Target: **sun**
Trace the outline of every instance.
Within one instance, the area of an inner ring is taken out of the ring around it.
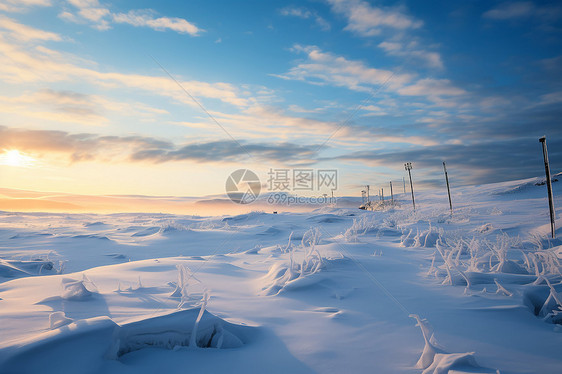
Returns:
[[[0,154],[0,165],[10,166],[17,167],[31,167],[37,161],[31,157],[24,154],[17,150],[5,150],[4,153]]]

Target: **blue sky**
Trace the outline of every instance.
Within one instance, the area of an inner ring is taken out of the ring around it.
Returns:
[[[404,162],[413,162],[415,179],[420,188],[442,187],[441,161],[447,161],[453,185],[475,184],[541,175],[540,136],[547,135],[553,171],[560,170],[562,137],[562,7],[558,2],[444,1],[439,2],[334,0],[318,1],[192,1],[2,0],[0,4],[0,149],[5,153],[16,150],[31,162],[3,162],[0,154],[0,179],[1,187],[92,194],[204,195],[222,193],[229,172],[245,166],[265,177],[269,168],[327,168],[339,170],[340,194],[357,194],[362,184],[386,185],[389,180],[402,181]],[[227,134],[158,66],[158,62],[225,128]]]

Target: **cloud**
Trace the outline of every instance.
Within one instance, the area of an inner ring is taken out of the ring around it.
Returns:
[[[178,161],[211,162],[238,162],[242,159],[247,159],[247,151],[258,160],[265,161],[288,162],[304,162],[315,155],[314,146],[286,143],[243,143],[243,147],[232,141],[193,142],[177,146],[171,142],[151,137],[139,136],[104,136],[88,133],[73,134],[61,131],[19,129],[0,126],[0,149],[16,149],[29,154],[48,153],[56,153],[65,155],[73,162],[93,160],[109,162],[149,162],[158,163]]]
[[[409,85],[398,89],[397,92],[402,95],[407,96],[426,96],[430,97],[451,96],[456,96],[463,95],[467,93],[465,90],[453,86],[450,80],[444,79],[438,79],[426,78],[417,81],[415,84]]]
[[[442,180],[442,161],[446,161],[452,186],[490,183],[527,178],[542,175],[544,171],[541,149],[537,137],[524,137],[491,142],[482,141],[470,144],[428,146],[423,148],[385,153],[376,151],[356,152],[336,158],[337,159],[364,163],[373,166],[382,166],[401,171],[404,162],[413,162],[414,168],[412,172],[415,182],[434,179]],[[561,171],[562,151],[562,141],[558,138],[551,138],[549,142],[549,151],[553,173]]]
[[[392,8],[388,7],[378,7],[370,5],[368,2],[360,0],[328,0],[335,12],[343,15],[347,20],[348,24],[345,29],[356,33],[362,36],[372,36],[380,34],[383,29],[403,30],[420,28],[424,23],[407,14],[402,8],[396,7]]]
[[[157,115],[169,113],[165,110],[154,108],[138,102],[121,102],[96,95],[88,95],[72,91],[43,89],[38,91],[10,97],[6,96],[0,96],[0,112],[7,113],[14,113],[20,118],[26,117],[36,119],[51,121],[56,123],[63,122],[79,124],[90,126],[99,126],[106,125],[110,122],[106,114],[113,113],[130,117],[134,114],[141,119],[152,119]]]
[[[293,51],[306,54],[307,60],[290,69],[287,73],[275,76],[285,79],[305,81],[309,83],[318,84],[330,84],[335,86],[344,87],[358,91],[370,92],[373,86],[387,85],[394,88],[400,87],[412,79],[412,76],[407,74],[395,74],[388,70],[372,68],[367,66],[362,61],[351,60],[328,52],[324,52],[315,46],[308,46],[294,45]]]
[[[128,74],[112,71],[101,71],[94,62],[82,60],[70,54],[62,54],[41,46],[29,48],[19,43],[12,44],[0,39],[0,80],[10,84],[20,85],[39,82],[44,87],[52,83],[77,82],[86,87],[94,86],[107,90],[131,89],[169,98],[175,103],[196,106],[193,102],[169,77],[137,74]],[[211,111],[213,115],[237,139],[247,138],[254,139],[265,136],[282,142],[292,138],[327,139],[339,126],[337,122],[289,115],[284,110],[262,104],[271,101],[272,91],[259,87],[254,90],[251,86],[238,87],[224,82],[211,83],[196,81],[186,81],[177,76],[182,85],[195,97],[206,105],[206,99],[218,100],[231,105],[237,112]],[[74,92],[42,90],[34,93],[27,93],[18,97],[3,97],[0,106],[1,111],[17,115],[21,118],[32,118],[44,121],[74,123],[91,126],[112,124],[110,112],[127,113],[149,117],[168,113],[139,103],[123,103],[93,95],[81,97]],[[365,141],[364,135],[368,134],[368,128],[360,129],[351,125],[340,130],[332,141]],[[183,125],[195,128],[206,128],[211,135],[220,130],[201,112],[200,119],[185,120]],[[354,78],[358,83],[362,79],[382,82],[391,72],[368,70]],[[337,56],[325,55],[310,50],[315,59],[338,60]],[[342,62],[349,73],[361,66]],[[330,71],[322,73],[330,78]]]
[[[113,17],[114,22],[119,23],[124,23],[132,25],[136,27],[148,27],[158,31],[164,31],[167,29],[183,34],[188,34],[192,36],[198,36],[203,30],[182,18],[171,17],[173,18],[165,17],[154,17],[153,11],[139,10],[134,10],[124,14],[125,13],[114,14]]]
[[[482,16],[485,18],[493,20],[516,20],[528,18],[534,18],[544,22],[550,22],[559,19],[562,14],[562,7],[553,5],[537,5],[529,1],[520,1],[518,2],[506,2],[502,3],[496,7],[485,12]]]
[[[562,103],[562,91],[558,91],[556,92],[552,92],[547,94],[541,95],[540,99],[539,104],[545,104]]]
[[[402,57],[424,62],[427,66],[440,69],[444,66],[441,56],[438,52],[427,50],[421,44],[420,39],[414,32],[423,26],[423,22],[408,14],[404,7],[383,7],[372,5],[365,1],[359,0],[328,0],[334,12],[344,16],[348,22],[345,30],[351,31],[362,37],[384,36],[386,40],[382,41],[377,45],[388,55]]]
[[[507,3],[503,3],[496,7],[484,13],[483,16],[485,18],[501,20],[519,18],[531,16],[535,9],[535,5],[531,2],[511,2]]]
[[[332,28],[329,23],[315,11],[310,10],[305,8],[292,6],[288,6],[280,10],[279,13],[284,16],[295,17],[303,19],[314,19],[316,25],[320,27],[323,31],[328,31]]]
[[[37,29],[21,24],[10,18],[6,17],[0,15],[0,28],[8,31],[11,37],[20,41],[28,42],[32,40],[51,41],[58,41],[62,40],[61,36],[55,33],[41,30]]]
[[[49,0],[0,0],[0,11],[11,12],[22,12],[27,11],[30,7],[39,6],[47,7],[52,5],[52,2]]]
[[[442,68],[444,67],[442,59],[440,54],[436,52],[427,51],[419,47],[418,43],[413,41],[408,43],[383,41],[377,46],[384,50],[387,54],[392,56],[411,57],[425,62],[428,66],[436,68]]]
[[[454,105],[450,102],[448,103],[443,98],[459,96],[468,93],[463,89],[454,86],[450,80],[442,79],[425,78],[414,81],[414,76],[406,73],[398,73],[383,69],[372,68],[357,60],[350,60],[344,57],[321,51],[317,46],[306,46],[294,45],[293,51],[307,54],[307,60],[299,63],[284,74],[274,75],[283,79],[304,81],[309,83],[322,85],[329,84],[334,86],[345,87],[352,90],[366,92],[372,92],[379,86],[385,91],[393,92],[403,96],[416,96],[423,97],[442,105]]]
[[[150,9],[140,10],[132,10],[126,13],[112,13],[109,8],[99,3],[99,0],[69,0],[67,1],[77,9],[76,13],[65,10],[60,13],[59,17],[65,20],[76,23],[89,23],[95,28],[102,30],[106,30],[110,28],[112,23],[123,24],[128,24],[137,27],[147,27],[157,31],[163,31],[170,30],[182,34],[188,34],[192,36],[198,36],[204,31],[192,23],[184,19],[175,17],[158,17],[155,11]]]
[[[238,162],[242,159],[247,159],[247,153],[263,161],[291,162],[307,160],[316,155],[314,151],[317,147],[306,145],[300,145],[289,143],[278,143],[242,144],[243,148],[231,141],[215,141],[204,143],[192,143],[173,150],[159,149],[143,150],[132,154],[131,159],[137,161],[149,161],[158,163],[163,162],[189,160],[199,162],[215,162],[219,161],[234,162]]]
[[[88,67],[83,67],[83,61],[70,54],[62,54],[44,47],[28,49],[24,45],[8,43],[0,38],[0,63],[3,67],[0,71],[0,80],[14,84],[37,82],[44,84],[63,81],[89,83],[106,88],[117,87],[129,87],[167,97],[177,102],[189,105],[194,105],[193,101],[180,89],[176,83],[164,74],[157,76],[101,71]],[[197,81],[184,81],[178,75],[177,79],[194,97],[215,99],[239,107],[246,107],[253,103],[253,99],[246,97],[233,85],[221,82],[212,83]]]

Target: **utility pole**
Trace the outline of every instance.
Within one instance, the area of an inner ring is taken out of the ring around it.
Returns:
[[[415,212],[415,203],[413,187],[412,179],[411,175],[412,163],[410,162],[408,162],[404,164],[405,168],[408,172],[409,176],[411,191],[413,207],[413,208]]]
[[[392,186],[392,182],[390,180],[390,187],[391,197],[392,205],[394,205],[393,190]]]
[[[384,190],[385,189],[381,188],[381,195],[383,203],[384,205]]]
[[[370,186],[368,185],[366,185],[367,202],[368,205],[370,205]]]
[[[551,226],[551,235],[554,240],[555,236],[555,215],[553,198],[551,177],[549,165],[548,154],[546,142],[546,137],[544,136],[539,139],[542,144],[543,155],[545,166],[545,171],[547,188],[549,201],[549,206]]]
[[[403,176],[403,191],[404,195],[406,191],[405,188],[405,179]]]
[[[450,190],[449,183],[448,175],[445,161],[443,161],[443,165],[446,182],[448,194],[450,208],[451,214],[453,209],[452,207],[452,203]]]

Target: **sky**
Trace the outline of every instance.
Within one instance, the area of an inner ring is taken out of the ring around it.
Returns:
[[[205,196],[225,193],[226,180],[232,171],[246,167],[257,174],[265,189],[270,189],[268,172],[284,170],[338,170],[337,195],[359,195],[364,184],[375,188],[403,182],[405,162],[412,162],[414,185],[421,189],[443,188],[442,161],[446,161],[452,186],[478,184],[545,175],[539,138],[546,134],[553,173],[562,169],[562,6],[559,2],[433,1],[312,0],[308,1],[202,1],[0,0],[0,188],[101,195]],[[308,195],[326,193],[317,186]]]

